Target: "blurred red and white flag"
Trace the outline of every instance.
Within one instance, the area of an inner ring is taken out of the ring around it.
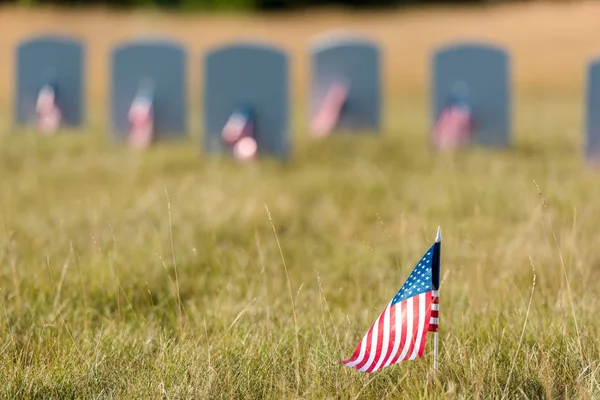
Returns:
[[[443,109],[435,124],[433,135],[434,144],[437,148],[446,149],[455,149],[467,145],[471,139],[472,121],[472,117],[470,107],[463,105],[451,105]]]
[[[144,148],[149,146],[152,140],[154,124],[153,117],[154,118],[151,100],[144,96],[136,96],[133,101],[128,113],[128,116],[130,124],[129,143],[132,147],[139,148]]]
[[[232,148],[233,154],[236,159],[247,160],[255,158],[257,151],[257,143],[254,136],[254,125],[249,111],[245,110],[238,110],[233,113],[227,121],[222,131],[222,136],[225,143]]]
[[[336,126],[339,120],[343,106],[346,100],[348,93],[348,89],[345,85],[338,83],[334,83],[329,88],[324,98],[311,123],[311,131],[315,137],[322,137],[328,135]]]
[[[56,95],[54,89],[49,85],[44,85],[38,95],[36,106],[36,114],[38,127],[43,134],[52,134],[57,131],[61,120],[61,112],[56,102]]]

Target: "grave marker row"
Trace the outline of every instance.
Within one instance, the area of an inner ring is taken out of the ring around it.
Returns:
[[[228,152],[241,158],[251,158],[258,154],[273,155],[285,158],[288,153],[289,90],[288,57],[284,51],[268,45],[252,43],[235,43],[209,51],[204,57],[204,146],[208,153]],[[499,47],[476,43],[458,43],[438,49],[432,56],[431,114],[432,126],[431,143],[438,147],[456,147],[471,143],[491,147],[505,147],[510,144],[511,118],[510,64],[508,53]],[[110,122],[112,134],[119,139],[128,139],[133,146],[147,146],[151,140],[182,137],[187,134],[187,53],[183,47],[173,42],[151,39],[126,43],[114,48],[111,57]],[[376,43],[364,37],[339,34],[318,38],[312,47],[309,116],[309,129],[316,138],[336,132],[377,133],[381,128],[381,52]],[[19,124],[37,123],[43,131],[52,132],[59,126],[81,127],[84,120],[84,49],[82,43],[69,38],[43,36],[23,42],[17,48],[17,81],[15,118]],[[591,158],[600,153],[600,114],[591,111],[600,108],[600,60],[589,67],[588,80],[586,131],[586,155]]]

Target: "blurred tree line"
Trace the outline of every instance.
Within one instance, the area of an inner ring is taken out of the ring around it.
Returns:
[[[143,7],[162,8],[176,10],[229,10],[252,11],[286,10],[327,6],[340,6],[352,8],[378,8],[394,6],[425,4],[450,4],[455,3],[470,4],[496,2],[503,0],[0,0],[0,3],[9,3],[28,6],[39,5],[56,5],[81,7],[91,5],[96,5],[120,8],[134,8]]]

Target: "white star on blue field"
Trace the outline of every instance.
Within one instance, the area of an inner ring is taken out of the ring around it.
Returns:
[[[392,305],[393,305],[413,296],[433,290],[432,281],[432,267],[433,245],[426,253],[414,269],[404,284],[398,292],[392,301]]]

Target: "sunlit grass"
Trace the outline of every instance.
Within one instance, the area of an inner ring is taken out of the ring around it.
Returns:
[[[155,147],[146,152],[133,151],[107,140],[100,128],[78,135],[43,138],[8,130],[1,135],[0,172],[0,392],[2,397],[249,398],[402,398],[434,397],[517,398],[590,398],[599,396],[597,323],[600,259],[597,254],[600,218],[597,205],[600,183],[597,172],[584,169],[581,150],[579,98],[523,96],[517,99],[515,146],[510,152],[475,149],[452,156],[432,153],[424,136],[427,122],[423,99],[406,99],[388,112],[387,130],[380,137],[334,137],[317,143],[295,133],[293,158],[284,166],[273,160],[247,165],[204,157],[197,139]],[[387,368],[369,376],[340,365],[404,281],[434,237],[438,224],[443,228],[441,311],[441,355],[439,376],[433,377],[430,345],[423,359]],[[534,272],[538,279],[525,325]]]

